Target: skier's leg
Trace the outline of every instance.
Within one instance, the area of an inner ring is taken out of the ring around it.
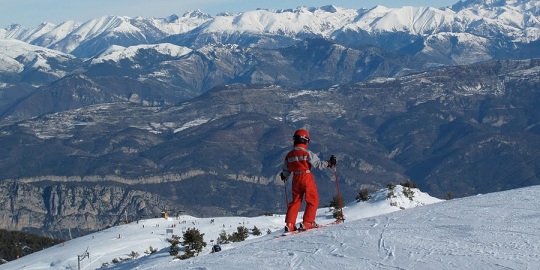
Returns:
[[[310,178],[306,184],[306,193],[305,197],[306,201],[306,207],[305,212],[303,217],[303,221],[306,228],[310,228],[310,225],[314,224],[319,203],[319,199],[318,192],[313,176],[309,173]]]
[[[293,179],[292,188],[292,198],[291,202],[289,202],[286,216],[285,221],[287,224],[289,223],[294,225],[296,222],[296,218],[297,220],[298,213],[302,204],[302,198],[304,194],[304,190],[303,188],[302,181],[299,180],[301,179]]]

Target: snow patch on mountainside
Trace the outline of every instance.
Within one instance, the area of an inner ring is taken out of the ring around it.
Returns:
[[[184,124],[180,127],[174,130],[174,133],[177,133],[181,131],[186,129],[204,124],[211,120],[212,119],[204,118],[200,118],[188,122]]]
[[[491,59],[490,50],[490,43],[489,39],[466,33],[459,33],[443,32],[445,33],[440,33],[429,36],[425,41],[425,47],[422,49],[421,53],[431,57],[440,57],[441,59],[448,58],[454,62],[448,64],[457,65],[472,63],[470,61],[477,62],[486,61]]]
[[[143,45],[131,46],[126,48],[121,46],[114,45],[104,52],[97,57],[92,60],[92,64],[102,63],[108,61],[113,61],[117,62],[123,59],[130,59],[135,57],[140,51],[145,50],[154,50],[159,53],[164,55],[168,55],[174,57],[178,57],[192,52],[192,50],[188,48],[167,43],[160,43],[162,44]]]
[[[13,58],[6,55],[2,52],[0,52],[0,72],[7,72],[18,73],[23,71],[24,69],[24,65],[13,59]]]
[[[59,77],[65,76],[66,72],[53,68],[48,61],[48,58],[53,58],[60,61],[74,59],[72,55],[67,54],[37,46],[31,45],[21,41],[12,39],[0,40],[0,71],[9,72],[21,72],[25,69],[36,69],[49,72]]]
[[[389,8],[378,6],[362,15],[360,19],[354,24],[357,30],[364,29],[370,32],[383,32],[390,31],[407,32],[414,35],[423,35],[430,33],[449,30],[449,26],[455,21],[455,14],[449,10],[444,10],[428,7],[415,7],[407,6],[399,8]]]

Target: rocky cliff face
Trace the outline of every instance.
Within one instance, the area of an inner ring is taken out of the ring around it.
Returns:
[[[133,222],[142,217],[158,217],[162,211],[172,211],[180,208],[160,196],[141,190],[129,189],[116,185],[108,185],[103,183],[90,185],[75,185],[67,183],[43,183],[35,184],[9,181],[0,182],[0,196],[2,200],[0,204],[0,227],[10,230],[17,230],[32,231],[59,237],[64,239],[118,224],[126,222]]]

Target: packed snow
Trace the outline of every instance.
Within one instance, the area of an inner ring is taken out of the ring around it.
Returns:
[[[347,220],[343,223],[284,237],[279,237],[282,233],[284,215],[250,217],[231,217],[199,218],[183,215],[175,217],[142,220],[111,228],[69,241],[0,266],[0,269],[77,269],[78,258],[82,258],[80,262],[81,269],[214,269],[323,269],[540,269],[540,232],[536,226],[540,221],[538,206],[539,186],[444,201],[432,197],[415,189],[412,199],[404,195],[402,187],[398,185],[392,192],[394,196],[389,195],[390,190],[386,189],[371,194],[372,198],[366,202],[352,202],[343,209]],[[197,257],[181,261],[169,255],[169,243],[165,240],[171,237],[170,229],[179,236],[187,229],[195,227],[203,233],[207,245]],[[246,241],[221,245],[223,251],[212,253],[211,249],[222,230],[229,234],[234,233],[239,225],[251,229],[257,227],[264,233],[260,236],[250,235]],[[321,225],[333,221],[329,209],[320,208],[316,219]],[[132,252],[138,253],[140,257],[128,259]],[[154,253],[149,252],[150,248],[158,250]],[[89,257],[83,257],[87,250]],[[116,258],[119,262],[111,263]]]

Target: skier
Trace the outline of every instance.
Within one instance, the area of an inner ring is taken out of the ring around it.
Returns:
[[[315,222],[315,217],[319,202],[318,192],[313,175],[311,172],[311,168],[323,169],[327,167],[331,168],[335,166],[337,162],[333,154],[328,161],[321,161],[317,155],[307,149],[310,138],[308,132],[304,129],[297,129],[293,136],[294,145],[292,150],[286,156],[280,177],[282,181],[286,182],[289,176],[292,174],[292,200],[288,205],[285,221],[285,232],[291,232],[297,230],[305,230],[319,226]],[[306,205],[302,223],[300,223],[298,229],[295,224],[302,202],[304,195],[305,197]]]

